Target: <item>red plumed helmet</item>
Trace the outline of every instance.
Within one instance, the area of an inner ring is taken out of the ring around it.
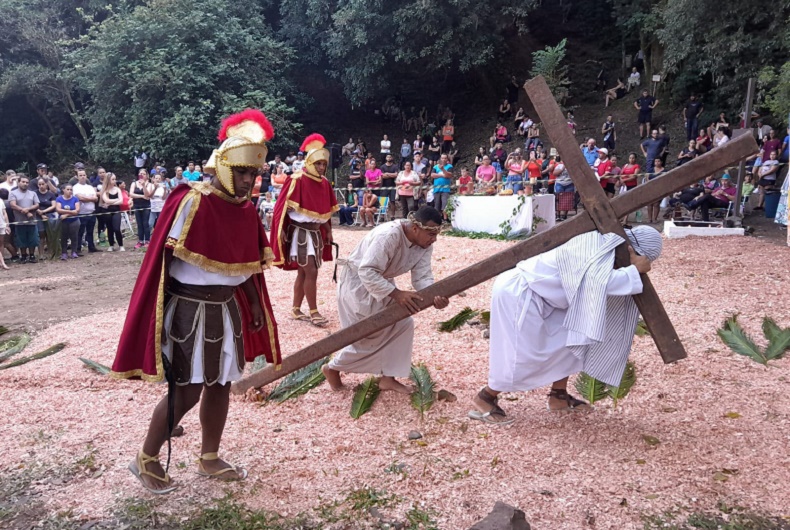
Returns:
[[[274,134],[274,130],[272,125],[263,113],[257,109],[248,109],[239,113],[231,115],[223,120],[221,126],[218,136],[220,142],[225,141],[228,137],[238,135],[245,136],[256,142],[272,141]]]
[[[324,148],[326,144],[326,140],[322,135],[317,133],[313,133],[306,138],[300,148],[300,151],[304,152],[305,154],[312,150]]]

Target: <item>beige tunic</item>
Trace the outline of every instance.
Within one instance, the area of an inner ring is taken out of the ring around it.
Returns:
[[[403,231],[402,220],[379,225],[360,242],[349,257],[338,284],[338,311],[342,327],[347,327],[394,304],[389,294],[396,288],[394,278],[411,271],[411,284],[418,292],[434,283],[431,268],[432,247],[425,249],[410,244]],[[408,377],[410,372],[414,330],[413,320],[409,317],[392,326],[371,335],[342,350],[329,364],[330,368],[345,372],[365,373],[397,377]]]

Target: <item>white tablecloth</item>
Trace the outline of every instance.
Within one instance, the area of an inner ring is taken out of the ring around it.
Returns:
[[[519,206],[519,199],[518,195],[508,196],[455,196],[456,206],[452,216],[452,225],[455,230],[473,232],[483,232],[499,236],[502,232],[501,226],[503,222],[510,220],[512,236],[529,234],[531,232],[534,215],[544,220],[535,228],[537,233],[547,230],[555,225],[555,196],[550,194],[528,196],[515,218],[512,211]]]

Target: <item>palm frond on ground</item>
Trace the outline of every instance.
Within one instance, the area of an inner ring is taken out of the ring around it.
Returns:
[[[419,412],[422,418],[425,412],[431,408],[435,400],[435,391],[434,393],[435,384],[427,368],[424,364],[420,364],[411,366],[411,372],[410,379],[415,383],[415,389],[410,397],[410,401],[413,407]]]
[[[468,306],[450,319],[439,323],[439,331],[446,332],[451,332],[459,328],[464,324],[476,316],[478,312],[473,310]]]
[[[272,401],[280,403],[292,398],[305,394],[325,381],[325,377],[321,368],[330,360],[326,357],[290,374],[283,379],[267,397],[265,401]]]
[[[352,418],[357,419],[370,410],[373,404],[379,395],[380,391],[377,379],[372,376],[356,387],[352,401],[350,413]]]

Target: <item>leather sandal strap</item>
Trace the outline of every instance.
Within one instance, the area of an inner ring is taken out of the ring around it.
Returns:
[[[492,406],[492,409],[486,414],[492,415],[496,415],[506,417],[506,413],[498,404],[498,397],[493,396],[487,392],[484,387],[478,394],[478,397],[488,405]]]
[[[218,460],[219,458],[218,453],[216,452],[213,452],[209,453],[205,453],[199,456],[199,460]]]
[[[158,462],[159,459],[159,455],[150,456],[146,455],[143,451],[139,451],[137,458],[137,465],[139,474],[148,476],[166,484],[171,484],[171,478],[167,472],[162,476],[161,476],[149,471],[145,467],[147,463]]]

